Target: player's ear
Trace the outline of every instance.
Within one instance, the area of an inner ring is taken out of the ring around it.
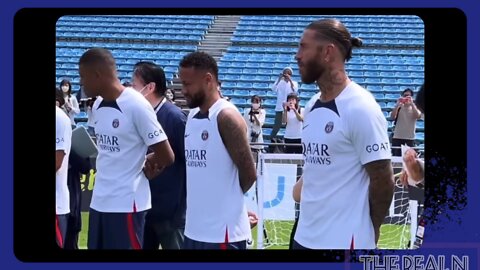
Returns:
[[[209,72],[206,73],[204,79],[205,77],[205,81],[208,85],[209,84],[213,83],[213,75]]]

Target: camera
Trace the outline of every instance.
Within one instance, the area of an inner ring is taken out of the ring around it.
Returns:
[[[259,135],[260,134],[253,131],[250,133],[251,138],[251,142],[257,142]]]
[[[400,103],[406,103],[410,101],[410,98],[408,97],[402,97],[399,99]]]

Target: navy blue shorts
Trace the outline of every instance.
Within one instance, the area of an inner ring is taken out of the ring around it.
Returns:
[[[141,249],[143,244],[143,239],[146,211],[131,213],[109,213],[99,212],[90,208],[88,238],[88,249]]]
[[[64,248],[65,238],[67,230],[67,228],[68,218],[69,214],[65,214],[63,215],[56,215],[55,230],[56,228],[56,240],[57,244],[60,248]]]
[[[185,236],[184,238],[184,242],[183,249],[200,250],[221,250],[234,249],[245,250],[247,245],[246,240],[237,242],[223,243],[209,243],[193,240]]]

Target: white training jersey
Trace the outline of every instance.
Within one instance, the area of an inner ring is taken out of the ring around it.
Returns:
[[[94,123],[98,153],[96,164],[97,170],[94,188],[90,207],[96,211],[105,212],[129,213],[137,211],[143,211],[151,208],[151,195],[148,181],[143,172],[143,168],[145,161],[148,146],[161,142],[168,139],[158,121],[152,107],[143,96],[132,88],[125,88],[119,97],[114,101],[107,101],[103,99],[97,99],[92,109],[94,113]]]
[[[56,151],[63,150],[65,154],[61,166],[56,173],[56,214],[61,215],[70,213],[70,202],[68,186],[67,187],[68,167],[69,163],[68,161],[71,148],[72,128],[70,119],[63,110],[56,106]]]
[[[246,240],[250,235],[250,229],[244,197],[239,181],[238,169],[232,160],[223,142],[219,132],[217,118],[219,113],[226,108],[238,109],[232,104],[224,99],[218,99],[210,108],[207,114],[203,115],[197,108],[191,110],[186,124],[185,137],[185,153],[187,169],[187,200],[185,236],[197,241],[212,243],[234,242]]]
[[[352,82],[334,100],[327,102],[321,102],[318,98],[305,116],[302,137],[304,152],[303,188],[301,194],[301,212],[295,239],[302,246],[313,249],[371,249],[375,248],[374,230],[370,216],[369,201],[369,189],[370,179],[363,165],[376,160],[391,159],[391,153],[387,131],[387,122],[379,106],[371,94],[356,83]]]

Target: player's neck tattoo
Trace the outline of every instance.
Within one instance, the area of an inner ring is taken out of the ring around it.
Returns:
[[[320,81],[317,82],[322,93],[322,101],[329,101],[337,97],[341,91],[345,88],[349,81],[344,68],[337,68],[331,70],[328,74],[328,76],[324,82]]]

